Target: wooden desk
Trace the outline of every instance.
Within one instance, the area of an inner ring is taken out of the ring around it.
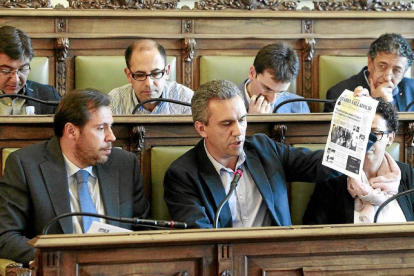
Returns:
[[[242,276],[269,275],[273,276],[284,275],[350,275],[354,276],[377,275],[414,275],[414,223],[390,225],[367,225],[361,226],[347,225],[309,227],[288,227],[236,229],[192,230],[170,231],[153,231],[106,235],[60,235],[40,236],[28,242],[36,248],[36,276],[46,275],[51,276],[98,275],[102,276],[123,275],[145,276],[152,275],[182,275],[191,276],[199,275]]]

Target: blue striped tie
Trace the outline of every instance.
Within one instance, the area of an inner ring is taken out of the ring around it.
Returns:
[[[88,187],[88,182],[89,172],[85,170],[79,170],[75,175],[76,179],[78,183],[78,194],[81,212],[97,213],[96,208],[92,200]],[[83,232],[86,233],[89,229],[93,221],[98,221],[98,218],[87,216],[83,216]]]

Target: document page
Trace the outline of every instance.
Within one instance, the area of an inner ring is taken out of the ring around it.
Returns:
[[[376,108],[378,104],[376,100],[369,97],[353,97],[353,91],[345,90],[337,100],[332,117],[331,125],[325,150],[322,164],[354,178],[358,178],[361,174],[367,146],[371,126],[375,116]]]

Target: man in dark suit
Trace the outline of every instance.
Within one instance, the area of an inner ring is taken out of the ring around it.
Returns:
[[[34,55],[31,41],[27,34],[20,30],[10,26],[4,26],[0,28],[0,94],[4,94],[15,95],[15,94],[24,95],[47,101],[59,101],[61,98],[54,87],[27,80],[30,70],[30,62]],[[51,106],[20,98],[2,98],[0,101],[0,115],[20,115],[28,113],[25,108],[33,105],[35,114],[53,114],[56,110],[56,106]]]
[[[368,55],[368,66],[364,67],[358,74],[337,84],[328,90],[326,97],[328,99],[338,99],[342,92],[346,89],[353,91],[356,87],[361,86],[369,90],[371,97],[382,97],[387,101],[392,103],[395,108],[399,111],[405,111],[406,107],[414,100],[414,79],[404,77],[404,75],[412,63],[414,56],[409,43],[399,34],[384,34],[372,43]],[[324,112],[333,112],[335,103],[325,103]],[[412,106],[409,111],[414,111],[414,106]]]
[[[64,97],[60,103],[54,119],[54,127],[55,135],[51,140],[23,148],[11,154],[7,159],[4,175],[0,182],[0,258],[7,258],[26,264],[34,258],[34,249],[27,244],[28,240],[42,233],[43,227],[55,217],[66,213],[82,211],[93,212],[118,217],[147,217],[149,210],[149,204],[144,196],[138,160],[135,154],[111,147],[116,138],[111,129],[113,122],[109,96],[93,90],[72,91]],[[49,233],[65,234],[76,233],[86,233],[90,226],[85,224],[91,217],[71,217],[63,219],[51,226]],[[86,172],[86,176],[80,181],[78,175]],[[107,223],[120,226],[117,222],[107,221]],[[120,227],[131,228],[127,224]],[[90,204],[86,207],[85,202]]]
[[[281,143],[275,142],[263,134],[257,134],[245,140],[246,120],[247,112],[239,90],[236,85],[228,81],[220,80],[215,80],[200,86],[192,98],[192,112],[194,124],[197,131],[203,138],[196,146],[174,162],[167,171],[164,180],[164,197],[173,220],[186,222],[190,228],[212,228],[216,210],[230,189],[230,183],[236,170],[242,170],[243,174],[235,191],[222,209],[218,227],[243,227],[277,225],[282,226],[291,225],[286,182],[295,181],[305,181],[312,182],[339,174],[321,165],[323,151],[313,152],[303,148],[294,149]]]

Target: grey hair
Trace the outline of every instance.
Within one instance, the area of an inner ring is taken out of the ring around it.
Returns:
[[[210,100],[215,99],[222,100],[227,99],[231,99],[237,96],[237,95],[243,98],[240,91],[236,85],[232,82],[225,80],[212,80],[200,86],[195,92],[191,102],[192,114],[194,122],[199,121],[206,125],[208,124],[208,120],[210,116],[208,105]]]

